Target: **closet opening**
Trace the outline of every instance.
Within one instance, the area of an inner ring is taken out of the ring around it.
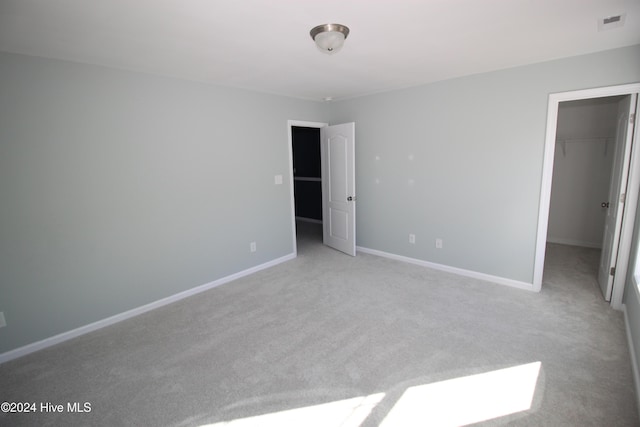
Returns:
[[[579,274],[583,275],[582,282],[591,284],[596,288],[605,232],[605,224],[610,204],[610,190],[613,174],[615,153],[620,150],[622,143],[616,140],[619,104],[623,96],[613,96],[560,102],[558,106],[558,113],[547,239],[547,264],[555,265],[556,270],[564,265],[565,273],[573,277]]]
[[[321,159],[321,150],[320,145],[321,139],[320,128],[327,125],[322,123],[302,122],[290,122],[291,156],[292,166],[294,225],[294,243],[297,251],[303,249],[305,245],[322,244],[323,240],[323,225]]]

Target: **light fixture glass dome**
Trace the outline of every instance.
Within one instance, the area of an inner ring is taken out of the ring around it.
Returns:
[[[342,47],[349,33],[349,28],[340,24],[324,24],[315,27],[310,31],[310,35],[315,42],[319,50],[320,50],[324,53],[331,54],[338,52]]]

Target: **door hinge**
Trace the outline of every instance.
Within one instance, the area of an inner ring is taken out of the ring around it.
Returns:
[[[632,113],[631,115],[630,113],[629,122],[630,124],[634,124],[636,113]]]
[[[615,272],[616,268],[615,267],[611,267],[610,271],[610,275],[613,276],[615,276]]]
[[[624,204],[626,200],[626,193],[621,193],[620,198],[620,203]]]

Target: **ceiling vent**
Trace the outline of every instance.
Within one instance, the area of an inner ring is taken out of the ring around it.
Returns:
[[[620,15],[616,15],[610,16],[603,18],[598,21],[598,31],[603,31],[621,27],[624,25],[626,14],[622,14]]]

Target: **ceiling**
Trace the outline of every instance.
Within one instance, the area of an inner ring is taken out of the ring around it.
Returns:
[[[0,51],[70,60],[193,80],[312,100],[341,99],[418,85],[440,80],[631,45],[640,44],[640,0],[325,0],[321,1],[295,0],[0,0]],[[351,29],[343,50],[333,55],[326,55],[316,49],[309,35],[310,28],[323,23],[342,23]],[[624,26],[601,31],[597,28],[599,19],[626,13]]]

